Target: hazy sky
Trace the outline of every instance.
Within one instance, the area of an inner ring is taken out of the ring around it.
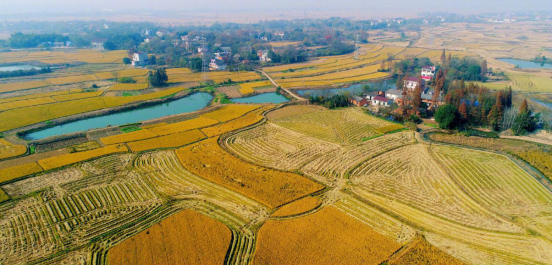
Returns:
[[[410,12],[420,13],[426,11],[446,11],[458,13],[471,13],[536,10],[552,10],[552,0],[0,0],[0,14],[44,13],[94,12],[104,10],[113,10],[119,12],[127,12],[132,10],[149,11],[203,11],[224,12],[224,10],[231,11],[266,10],[272,9],[277,10],[291,9],[298,10],[345,10],[349,9],[356,10],[397,10],[398,16]]]

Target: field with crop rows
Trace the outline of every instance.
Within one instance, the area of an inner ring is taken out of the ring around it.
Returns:
[[[276,207],[306,195],[323,189],[323,186],[296,174],[278,171],[246,163],[233,156],[218,146],[218,138],[212,138],[189,146],[178,149],[177,153],[183,165],[190,171],[195,174],[203,177],[248,196],[270,207]]]
[[[127,51],[122,50],[101,52],[94,50],[73,50],[61,51],[46,51],[26,52],[28,51],[20,52],[3,52],[0,58],[0,63],[19,63],[37,61],[46,64],[61,64],[77,62],[83,62],[92,64],[113,63],[118,63],[122,64],[122,59],[127,56]]]
[[[168,135],[176,133],[205,127],[217,124],[219,123],[219,121],[206,117],[200,116],[200,117],[192,119],[174,123],[156,126],[154,127],[150,127],[150,131],[158,135]]]
[[[238,118],[225,123],[205,128],[201,129],[202,132],[209,137],[217,136],[252,125],[260,121],[264,118],[263,113],[275,107],[273,106],[266,106],[259,108],[248,113]]]
[[[240,93],[245,94],[243,95],[253,93],[257,90],[256,89],[271,87],[274,85],[269,81],[258,81],[260,82],[256,82],[244,83],[240,84]]]
[[[226,144],[231,151],[242,158],[257,164],[261,165],[289,171],[300,168],[304,164],[312,160],[318,156],[340,147],[338,145],[314,138],[285,128],[272,123],[267,124],[245,131],[237,133],[226,139]]]
[[[104,147],[88,151],[81,152],[62,155],[57,156],[39,160],[38,163],[44,170],[49,170],[72,164],[83,161],[104,156],[111,154],[125,152],[129,151],[127,147],[123,145],[111,145]]]
[[[402,246],[398,243],[376,232],[365,224],[332,207],[327,207],[322,210],[308,216],[287,220],[268,220],[259,231],[257,249],[254,264],[380,264]]]
[[[430,244],[423,237],[419,237],[416,239],[405,248],[400,251],[388,260],[387,264],[392,265],[461,265],[465,263],[438,249]]]
[[[342,144],[349,144],[358,143],[367,138],[382,134],[383,132],[377,130],[394,124],[364,113],[361,109],[348,108],[344,109],[320,111],[306,114],[291,116],[279,119],[272,120],[275,124],[319,139]]]
[[[230,229],[220,222],[207,217],[192,210],[185,210],[170,217],[113,247],[107,254],[109,264],[114,265],[127,265],[131,264],[140,265],[148,264],[153,265],[163,264],[174,265],[192,264],[199,265],[207,264],[212,265],[224,264],[227,251],[230,245],[232,236]]]
[[[0,84],[0,92],[4,93],[5,92],[9,92],[23,90],[31,89],[35,88],[44,87],[50,85],[49,83],[42,81],[27,81],[29,82],[10,83]]]
[[[222,108],[202,115],[202,117],[213,119],[221,122],[225,122],[242,116],[247,113],[256,109],[261,106],[255,105],[227,105]]]
[[[112,72],[101,72],[95,73],[95,76],[99,79],[103,80],[107,79],[111,79],[127,77],[133,77],[144,76],[148,73],[148,69],[127,69],[125,70],[118,71]]]
[[[38,173],[43,171],[42,167],[38,164],[33,162],[33,163],[22,164],[20,165],[0,169],[0,183],[1,183],[13,180],[22,177],[33,174]]]
[[[212,81],[216,83],[223,83],[228,81],[229,79],[234,82],[238,82],[253,81],[261,79],[258,73],[252,72],[225,72],[221,71],[219,72],[206,72],[206,79]],[[178,83],[199,82],[203,81],[203,73],[167,73],[169,77],[168,83]]]
[[[140,130],[131,132],[102,138],[100,140],[103,144],[108,145],[109,145],[128,142],[145,139],[157,137],[158,135],[147,129],[142,129]]]
[[[205,138],[205,135],[199,130],[195,129],[195,130],[186,131],[158,137],[141,140],[136,141],[127,143],[127,144],[133,152],[138,152],[155,149],[168,148],[174,148],[186,145],[200,140]]]

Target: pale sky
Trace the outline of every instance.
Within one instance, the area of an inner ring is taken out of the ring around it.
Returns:
[[[118,12],[141,11],[175,11],[190,12],[194,11],[209,12],[264,10],[294,10],[298,11],[319,10],[363,10],[372,11],[383,10],[387,12],[397,10],[397,16],[401,16],[405,13],[412,12],[418,13],[426,11],[445,11],[457,13],[469,13],[519,11],[537,10],[542,11],[552,11],[552,0],[0,0],[0,14],[51,13],[90,12],[105,10],[113,10]]]

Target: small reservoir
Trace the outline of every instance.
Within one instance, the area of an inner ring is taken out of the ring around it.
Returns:
[[[504,58],[502,59],[497,59],[500,61],[505,62],[511,64],[515,66],[518,66],[523,69],[552,69],[552,61],[542,62],[537,62],[525,60],[516,59],[508,58]]]
[[[265,93],[256,95],[249,97],[239,98],[233,99],[230,101],[237,103],[272,103],[277,104],[290,101],[286,97],[278,93],[274,92],[269,92],[271,93]]]

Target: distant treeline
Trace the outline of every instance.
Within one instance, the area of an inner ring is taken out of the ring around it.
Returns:
[[[20,77],[23,76],[30,76],[40,74],[48,73],[52,72],[51,68],[49,67],[44,67],[40,69],[37,69],[21,70],[9,71],[0,71],[0,78]]]
[[[57,34],[24,34],[19,32],[11,35],[8,41],[9,47],[18,49],[23,48],[35,48],[39,46],[44,43],[53,42],[65,42],[69,40],[69,37]]]
[[[334,95],[329,96],[323,95],[313,96],[309,96],[309,102],[312,104],[316,104],[321,105],[329,109],[337,108],[341,107],[345,107],[349,105],[348,98],[346,95],[342,94],[336,94]]]

